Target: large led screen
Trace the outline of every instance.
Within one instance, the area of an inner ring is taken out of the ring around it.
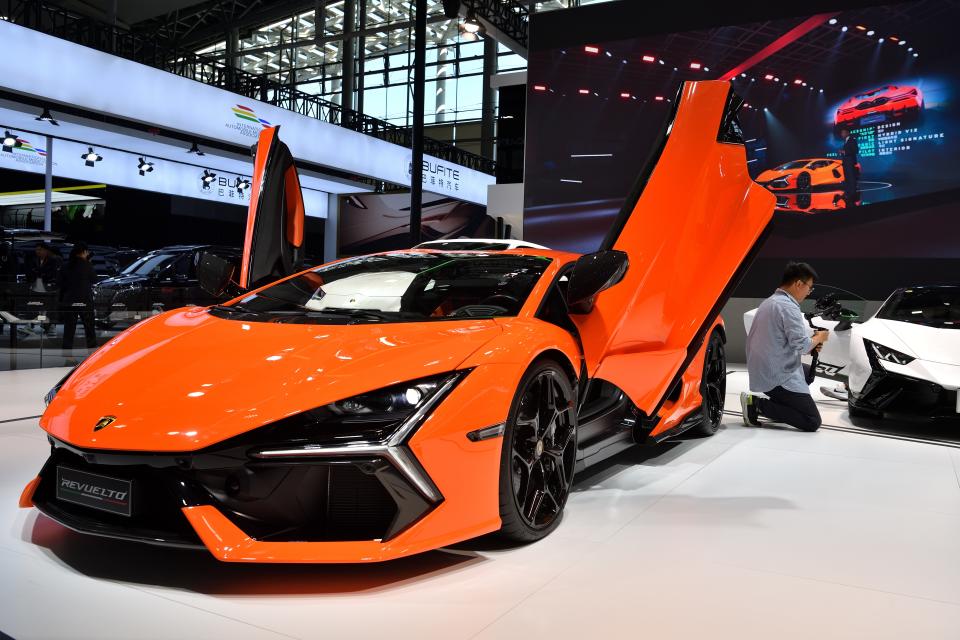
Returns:
[[[878,219],[901,215],[905,208],[888,205],[960,188],[960,95],[960,60],[955,32],[959,10],[954,3],[923,1],[594,43],[532,51],[529,65],[524,239],[561,249],[583,252],[595,251],[632,186],[671,111],[679,85],[683,80],[730,79],[745,103],[740,114],[752,176],[777,196],[778,214],[774,223],[775,253],[811,246],[818,234],[844,226],[842,237],[860,243],[854,252],[862,254],[864,238],[853,227],[883,229],[886,235],[899,229],[895,220],[876,225]],[[912,244],[914,257],[927,257],[927,246]],[[696,189],[698,176],[692,175],[678,189]],[[960,231],[957,221],[947,221],[945,232]],[[916,216],[906,216],[901,224],[917,224]]]
[[[339,196],[339,255],[348,256],[401,249],[410,247],[410,192],[388,194],[362,194]],[[431,193],[423,193],[421,216],[421,231],[422,241],[459,238],[494,238],[496,233],[496,223],[486,212],[486,207]]]

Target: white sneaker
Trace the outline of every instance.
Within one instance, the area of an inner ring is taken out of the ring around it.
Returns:
[[[756,404],[756,397],[751,392],[741,392],[740,397],[740,401],[744,426],[756,427],[760,426],[758,410]]]

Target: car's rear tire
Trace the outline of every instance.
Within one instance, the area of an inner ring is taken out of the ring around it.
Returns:
[[[703,372],[701,377],[700,390],[702,400],[701,409],[702,418],[699,424],[689,429],[692,434],[707,436],[713,435],[718,429],[722,421],[726,390],[726,366],[725,347],[719,331],[715,330],[711,334],[706,348]]]
[[[535,362],[522,377],[512,402],[502,442],[499,490],[501,522],[500,537],[513,542],[531,542],[543,538],[557,527],[572,485],[577,449],[577,428],[576,399],[573,385],[561,365],[553,360],[543,359]]]
[[[798,189],[802,190],[806,190],[810,189],[811,185],[811,175],[807,172],[801,172],[797,177],[796,185]]]

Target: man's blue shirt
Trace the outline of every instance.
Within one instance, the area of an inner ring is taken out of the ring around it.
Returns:
[[[790,294],[778,288],[774,294],[762,302],[756,313],[747,338],[746,351],[750,390],[765,393],[778,386],[786,390],[799,393],[810,393],[809,386],[806,382],[801,362],[801,356],[810,352],[813,345],[808,328],[798,303]]]

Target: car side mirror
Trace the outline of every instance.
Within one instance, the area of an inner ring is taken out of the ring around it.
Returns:
[[[215,297],[222,297],[231,287],[231,283],[237,267],[232,263],[210,252],[204,252],[201,256],[197,269],[197,275],[201,288],[207,293]]]
[[[578,259],[570,273],[566,296],[567,306],[571,313],[588,313],[592,310],[594,299],[596,295],[620,282],[628,270],[629,264],[628,256],[625,252],[614,250],[603,250],[595,253],[583,255]]]

